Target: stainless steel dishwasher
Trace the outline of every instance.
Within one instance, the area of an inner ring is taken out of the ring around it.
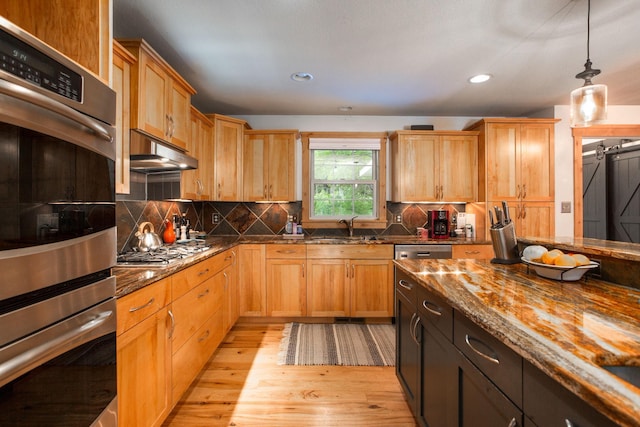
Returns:
[[[395,245],[395,259],[452,259],[452,245],[442,244],[402,244],[400,245]]]

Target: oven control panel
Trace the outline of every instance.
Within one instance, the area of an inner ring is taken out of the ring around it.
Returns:
[[[4,71],[38,86],[77,102],[82,102],[82,76],[64,66],[16,37],[0,29],[0,70]]]

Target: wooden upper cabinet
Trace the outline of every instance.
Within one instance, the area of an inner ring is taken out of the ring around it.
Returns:
[[[130,153],[129,149],[130,143],[129,135],[130,123],[130,82],[131,64],[135,63],[136,59],[125,49],[118,43],[114,40],[113,49],[112,89],[116,92],[116,130],[117,134],[116,141],[116,193],[123,194],[128,194],[130,191]]]
[[[141,130],[155,137],[170,143],[182,149],[186,149],[190,134],[190,119],[191,97],[196,91],[160,57],[143,39],[123,39],[118,41],[135,56],[138,61],[132,69],[131,77],[132,85],[131,110],[131,127]]]
[[[222,201],[240,201],[242,198],[242,152],[243,134],[246,122],[242,120],[216,114],[206,115],[214,124],[214,148],[215,156],[213,200]]]
[[[298,132],[297,130],[246,130],[244,136],[242,155],[243,175],[243,201],[290,201],[295,199],[295,183],[294,179],[295,165],[295,143]]]
[[[392,202],[448,201],[453,202],[473,202],[477,200],[478,149],[477,140],[478,132],[444,131],[398,131],[391,135],[392,189]]]
[[[109,83],[111,79],[111,60],[112,40],[111,17],[111,0],[3,0],[0,4],[0,14],[7,19],[59,51],[98,76],[105,82]]]
[[[486,200],[496,200],[519,201],[523,200],[538,201],[554,201],[554,125],[557,120],[553,119],[501,119],[484,119],[468,128],[481,131],[481,145],[486,151]]]
[[[195,200],[211,200],[213,195],[214,165],[213,131],[214,127],[213,123],[203,114],[194,107],[191,107],[190,118],[191,128],[187,146],[187,150],[190,155],[198,159],[198,169],[182,171],[181,188],[181,194],[183,198]]]

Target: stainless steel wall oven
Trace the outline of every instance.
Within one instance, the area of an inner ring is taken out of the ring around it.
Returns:
[[[0,16],[0,426],[113,426],[117,425],[115,314],[115,280],[110,269],[116,262],[115,167],[115,93],[92,74]]]

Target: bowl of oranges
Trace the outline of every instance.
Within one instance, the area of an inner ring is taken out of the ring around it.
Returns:
[[[522,254],[522,261],[526,264],[530,265],[539,276],[555,280],[570,281],[576,281],[581,279],[585,273],[591,269],[598,267],[598,263],[592,261],[586,256],[582,254],[566,253],[559,249],[548,250],[541,246],[533,245],[525,248]]]

